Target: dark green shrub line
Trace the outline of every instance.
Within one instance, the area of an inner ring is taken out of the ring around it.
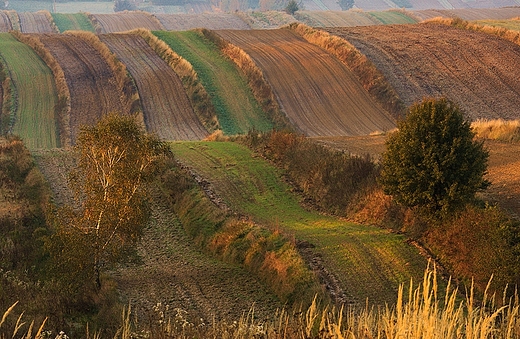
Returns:
[[[309,302],[316,293],[323,294],[315,276],[306,266],[293,243],[279,232],[270,230],[241,217],[232,214],[222,203],[208,197],[208,195],[215,197],[207,183],[188,169],[177,164],[173,164],[161,178],[163,193],[178,216],[187,233],[192,237],[198,246],[223,260],[243,265],[247,269],[262,280],[283,302],[290,304],[297,302]]]
[[[0,135],[7,135],[12,128],[14,124],[14,112],[16,112],[16,89],[14,84],[11,80],[8,70],[3,66],[6,64],[1,55],[0,56],[0,88],[1,102],[2,104],[0,108]]]

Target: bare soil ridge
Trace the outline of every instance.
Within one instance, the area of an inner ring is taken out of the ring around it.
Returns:
[[[20,23],[21,31],[23,33],[58,33],[56,29],[52,26],[50,18],[50,14],[42,11],[40,12],[19,12],[18,15]]]
[[[5,11],[0,11],[0,32],[7,32],[12,29],[12,27],[9,17]]]
[[[156,54],[142,37],[132,34],[111,34],[99,36],[126,66],[136,83],[141,100],[145,124],[148,131],[155,133],[161,138],[167,140],[199,140],[205,138],[208,134],[193,109],[180,79],[168,64]]]
[[[202,27],[213,30],[234,29],[246,30],[251,28],[238,16],[228,13],[204,13],[200,14],[155,14],[155,17],[159,20],[166,30],[177,31],[184,31]]]
[[[394,128],[394,121],[379,106],[362,87],[356,76],[339,61],[324,50],[309,43],[287,29],[278,30],[224,31],[216,31],[219,35],[248,53],[262,71],[267,81],[271,86],[281,106],[294,126],[303,133],[310,136],[361,135],[369,134],[376,131],[385,131]]]
[[[518,119],[520,115],[520,46],[491,35],[434,24],[421,24],[412,26],[400,25],[345,28],[327,28],[328,32],[346,39],[370,59],[383,74],[407,106],[424,98],[444,96],[458,103],[470,119]]]
[[[63,34],[46,34],[38,36],[42,42],[56,59],[63,70],[70,93],[70,125],[72,142],[74,142],[81,125],[92,125],[103,115],[113,112],[128,115],[125,106],[123,93],[118,88],[118,82],[116,77],[107,62],[96,49],[83,39],[76,36]]]
[[[141,28],[152,30],[163,30],[164,28],[158,20],[150,14],[145,12],[121,12],[123,13],[111,14],[91,14],[90,17],[94,23],[97,33],[108,33],[129,31],[129,30]]]

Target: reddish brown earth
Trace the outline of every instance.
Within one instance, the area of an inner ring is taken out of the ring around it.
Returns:
[[[164,30],[164,29],[158,20],[150,14],[145,12],[122,12],[114,14],[92,14],[97,24],[96,30],[100,33],[108,33],[129,31],[130,30],[139,28],[143,28],[151,30]]]
[[[372,61],[395,89],[407,106],[426,97],[435,97],[444,96],[458,103],[470,119],[486,118],[520,119],[520,53],[520,46],[492,35],[436,24],[419,24],[417,25],[400,25],[342,28],[330,28],[326,30],[349,41]]]
[[[168,64],[155,53],[142,37],[130,34],[109,34],[99,36],[125,65],[135,81],[139,92],[146,126],[149,132],[155,132],[161,139],[172,140],[199,140],[205,138],[208,134],[198,118],[195,114],[181,81],[177,75]]]
[[[262,71],[276,96],[282,109],[287,115],[292,124],[300,131],[309,136],[365,135],[377,131],[385,131],[394,128],[394,122],[375,102],[363,88],[357,79],[342,63],[322,49],[305,41],[290,30],[278,29],[277,30],[217,31],[222,37],[241,48],[248,53]]]
[[[63,70],[70,93],[70,118],[71,140],[75,141],[80,125],[92,125],[103,115],[114,112],[124,114],[130,113],[123,103],[123,93],[118,90],[117,81],[112,70],[100,53],[87,42],[76,36],[64,34],[46,34],[37,36],[55,58]]]
[[[6,12],[2,11],[0,11],[0,32],[7,32],[12,29],[12,26],[9,18]]]
[[[246,30],[250,28],[244,21],[237,16],[229,13],[204,13],[200,14],[155,14],[155,17],[159,20],[166,30],[179,31],[189,30],[197,28],[205,28],[213,30],[234,29]]]
[[[21,30],[22,33],[58,33],[54,27],[52,26],[48,16],[43,12],[18,12]]]

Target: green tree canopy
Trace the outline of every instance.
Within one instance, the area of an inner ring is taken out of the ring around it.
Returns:
[[[382,158],[382,171],[379,181],[386,194],[392,195],[397,202],[407,207],[418,208],[422,211],[439,216],[446,215],[473,199],[477,191],[485,188],[490,184],[484,178],[487,168],[488,153],[481,142],[476,141],[469,122],[465,121],[462,112],[454,103],[446,99],[425,99],[424,101],[411,107],[406,119],[398,123],[398,131],[390,135],[386,143],[387,149]]]
[[[147,203],[146,184],[153,178],[161,158],[168,152],[167,146],[152,135],[145,133],[132,116],[108,115],[100,120],[96,126],[82,127],[75,147],[78,157],[77,166],[71,174],[70,185],[75,194],[78,207],[63,208],[58,222],[57,243],[63,246],[60,253],[63,262],[68,262],[86,271],[86,276],[94,274],[99,289],[100,285],[99,272],[103,264],[118,261],[126,246],[136,243],[141,235],[144,226],[150,215],[150,209]]]

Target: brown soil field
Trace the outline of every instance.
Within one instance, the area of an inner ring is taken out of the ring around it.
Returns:
[[[357,79],[342,63],[322,49],[307,42],[291,31],[284,29],[276,30],[226,31],[216,31],[222,37],[241,48],[248,53],[262,71],[277,98],[282,109],[287,115],[292,124],[301,132],[309,136],[364,135],[377,131],[385,131],[394,128],[394,122],[374,101],[363,88]]]
[[[109,14],[91,14],[95,22],[95,26],[97,33],[104,33],[123,32],[138,28],[142,28],[152,30],[163,30],[164,28],[157,19],[150,14],[145,12],[119,12],[121,13]]]
[[[6,12],[2,11],[0,11],[0,32],[7,32],[12,29],[12,26],[9,17]]]
[[[177,31],[183,31],[198,28],[205,28],[213,30],[233,29],[246,30],[250,28],[239,16],[228,13],[203,13],[201,14],[155,14],[155,17],[159,20],[166,30]]]
[[[70,119],[71,141],[75,142],[80,125],[92,125],[102,116],[108,113],[115,112],[123,114],[129,113],[123,102],[123,93],[118,90],[116,77],[105,59],[101,56],[97,50],[84,40],[75,36],[64,34],[46,34],[37,36],[62,67],[70,93]]]
[[[43,12],[19,12],[18,14],[22,33],[58,33],[51,23],[47,14]]]
[[[295,13],[295,17],[300,21],[312,27],[342,27],[363,26],[378,25],[382,23],[373,17],[363,12],[353,11],[299,11]]]
[[[331,28],[326,31],[346,39],[367,56],[384,75],[407,106],[426,97],[435,97],[444,96],[458,103],[469,119],[516,119],[520,117],[520,46],[492,35],[435,24],[419,24],[414,26],[404,25],[378,26],[350,28]]]
[[[520,7],[509,7],[505,8],[460,8],[448,10],[423,10],[413,11],[413,15],[414,15],[422,20],[426,20],[438,17],[442,17],[453,18],[458,17],[467,20],[500,19],[509,19],[520,16]]]
[[[520,219],[520,182],[518,179],[520,176],[520,143],[512,143],[490,140],[485,140],[485,146],[489,152],[490,156],[489,158],[487,178],[492,184],[482,195],[484,199],[496,203],[513,215]],[[346,137],[332,137],[326,138],[318,137],[313,139],[334,148],[358,155],[364,155],[369,154],[372,158],[377,160],[386,149],[385,144],[386,136],[380,135],[378,136]]]
[[[125,65],[135,81],[139,92],[143,109],[144,119],[148,131],[155,133],[161,138],[167,140],[199,140],[205,138],[208,134],[193,109],[180,79],[168,64],[156,54],[142,37],[131,34],[107,34],[99,36]]]

